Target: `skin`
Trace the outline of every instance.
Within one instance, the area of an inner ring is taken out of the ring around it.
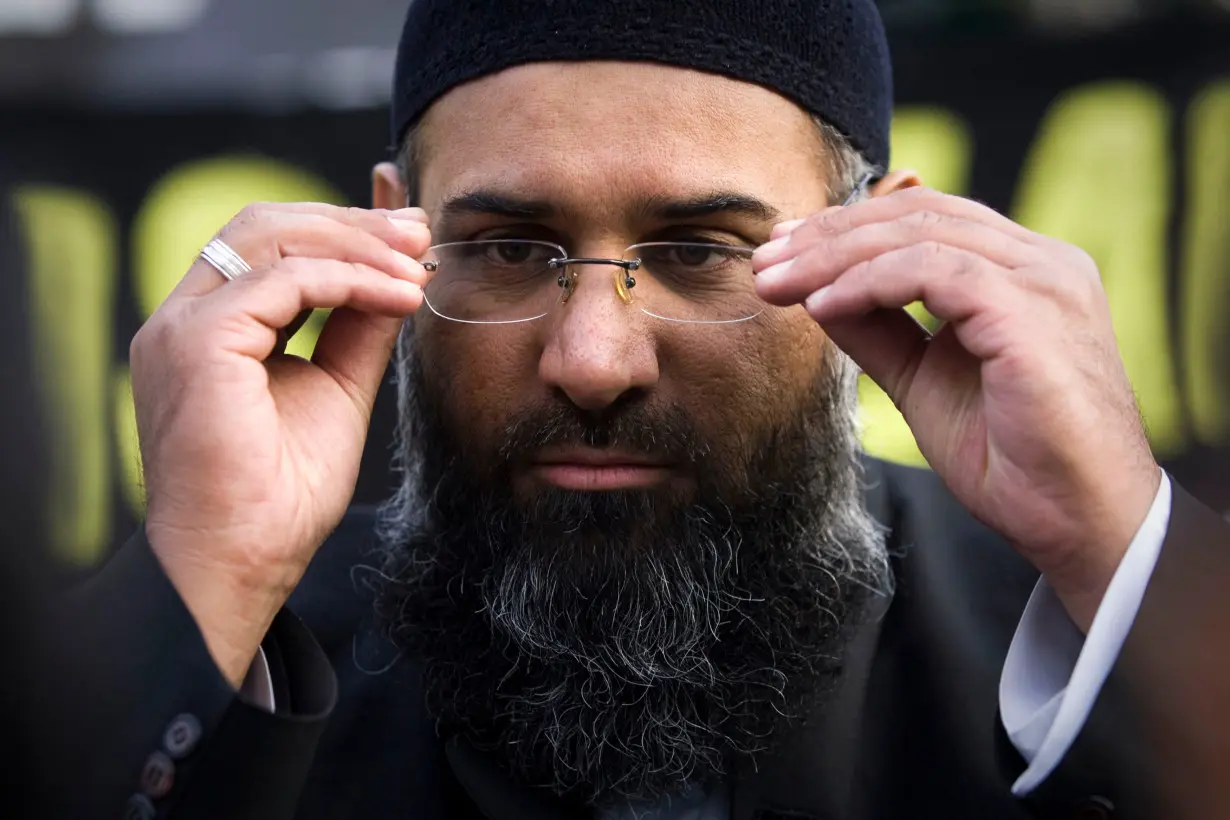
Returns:
[[[776,220],[808,214],[827,204],[823,164],[817,155],[816,129],[799,108],[757,87],[696,72],[641,65],[601,63],[560,68],[554,65],[529,65],[459,88],[434,106],[421,131],[426,148],[420,178],[420,203],[433,216],[433,241],[446,242],[512,234],[557,242],[573,255],[609,258],[636,242],[692,237],[756,246],[768,240]],[[667,323],[621,305],[612,286],[609,268],[586,267],[566,307],[539,321],[501,326],[475,326],[444,321],[424,310],[416,321],[416,333],[432,382],[448,392],[450,413],[486,447],[513,413],[561,394],[580,409],[597,412],[623,401],[652,398],[683,408],[709,440],[792,414],[825,355],[826,337],[800,307],[774,310],[756,322],[715,327]],[[647,217],[644,203],[650,196],[676,202],[702,198],[720,189],[756,198],[773,210],[763,217],[728,212],[684,220]],[[477,189],[514,199],[549,202],[557,213],[540,221],[494,214],[454,214],[445,205]],[[375,172],[374,201],[387,206],[406,201],[394,168],[384,165]],[[541,470],[515,476],[523,493],[544,480]],[[594,86],[605,89],[601,104],[576,107]],[[637,128],[610,126],[629,111],[637,111]]]
[[[466,327],[421,313],[415,329],[429,368],[464,428],[488,442],[511,413],[555,394],[590,412],[655,395],[687,409],[707,435],[745,431],[796,406],[833,341],[848,351],[899,403],[932,464],[964,504],[1044,571],[1079,626],[1086,629],[1114,570],[1148,508],[1161,477],[1140,428],[1093,263],[1079,250],[1025,231],[979,205],[919,189],[911,173],[890,175],[877,186],[875,202],[828,210],[815,132],[802,111],[768,90],[709,75],[661,66],[601,63],[523,66],[459,87],[434,104],[425,122],[420,198],[427,212],[402,208],[407,197],[391,164],[373,172],[373,211],[310,205],[253,205],[220,233],[257,270],[230,284],[200,260],[132,342],[133,378],[148,497],[147,535],[227,678],[238,685],[270,623],[351,499],[371,408],[402,319],[417,310],[426,273],[415,261],[431,242],[466,239],[501,226],[518,225],[583,256],[616,256],[630,242],[671,237],[683,225],[714,237],[756,245],[779,238],[757,254],[759,295],[779,306],[755,322],[721,328],[679,327],[621,309],[604,268],[589,269],[565,309],[537,322],[494,328]],[[773,209],[762,218],[727,213],[672,222],[648,217],[641,206],[648,196],[685,200],[717,189],[753,196]],[[541,220],[445,213],[446,201],[479,188],[552,203],[556,213]],[[278,332],[306,307],[336,307],[310,363],[275,354]],[[919,298],[949,325],[929,342],[898,308]],[[529,470],[515,479],[525,493],[551,477]],[[668,470],[659,480],[690,481]]]

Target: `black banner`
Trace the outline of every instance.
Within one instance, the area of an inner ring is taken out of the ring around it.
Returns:
[[[1124,355],[1158,454],[1184,485],[1220,509],[1230,510],[1230,76],[1230,24],[1176,24],[1062,41],[1014,34],[975,37],[937,34],[896,43],[899,110],[894,133],[895,167],[917,167],[932,186],[988,202],[1033,229],[1074,242],[1089,251],[1101,265]],[[0,168],[17,182],[12,194],[25,247],[32,349],[49,403],[51,540],[56,553],[82,565],[96,561],[139,520],[141,491],[125,359],[132,334],[220,225],[249,201],[315,199],[366,205],[370,165],[387,157],[384,111],[264,113],[228,108],[174,112],[63,110],[0,108]],[[883,395],[866,383],[863,392],[868,450],[885,458],[919,463],[909,432]],[[356,499],[378,501],[388,491],[387,448],[394,409],[388,390],[379,404]],[[318,322],[293,342],[298,353],[310,350]]]

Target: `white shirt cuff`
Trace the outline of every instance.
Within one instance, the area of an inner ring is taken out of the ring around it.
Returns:
[[[239,690],[240,696],[250,703],[272,713],[276,712],[276,707],[271,675],[267,658],[262,647],[258,647],[258,651]]]
[[[1085,724],[1105,682],[1115,664],[1140,607],[1162,547],[1169,523],[1172,493],[1170,478],[1164,474],[1159,490],[1146,517],[1119,565],[1095,616],[1087,637],[1082,635],[1045,579],[1040,580],[1029,600],[1010,647],[1000,681],[999,696],[1001,719],[1010,739],[1029,765],[1012,787],[1013,796],[1022,797],[1033,791],[1056,769]]]

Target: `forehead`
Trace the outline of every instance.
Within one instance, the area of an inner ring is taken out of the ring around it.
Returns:
[[[714,188],[745,190],[778,205],[785,213],[802,212],[822,204],[825,182],[817,130],[804,111],[790,101],[762,87],[703,72],[646,63],[591,62],[530,64],[507,70],[455,88],[433,105],[420,128],[420,181],[424,204],[471,187],[500,185],[565,200],[582,188],[593,201],[617,200],[621,192],[642,193],[648,189],[667,194]]]

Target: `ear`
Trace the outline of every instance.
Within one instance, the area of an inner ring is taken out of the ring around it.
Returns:
[[[397,210],[407,207],[407,196],[399,173],[395,164],[390,162],[381,162],[372,169],[372,207],[378,209]]]
[[[924,184],[919,174],[912,170],[896,170],[888,174],[871,187],[870,192],[871,197],[879,197],[910,188],[920,187]]]

